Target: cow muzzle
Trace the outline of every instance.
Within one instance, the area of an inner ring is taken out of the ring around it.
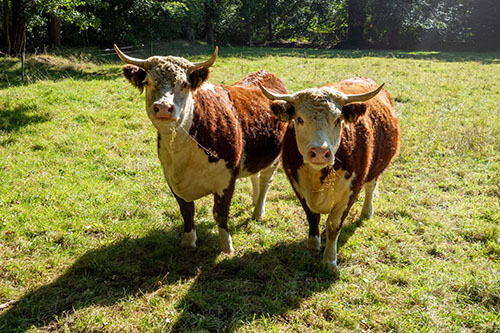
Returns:
[[[315,166],[319,166],[323,167],[332,164],[333,156],[332,151],[327,147],[321,146],[323,147],[313,147],[308,150],[308,160],[311,164]]]
[[[154,103],[153,105],[153,109],[154,113],[153,116],[155,119],[162,120],[175,120],[175,107],[173,104],[161,103]]]

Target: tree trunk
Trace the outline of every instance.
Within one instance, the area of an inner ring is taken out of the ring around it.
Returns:
[[[215,43],[215,37],[214,28],[212,23],[209,23],[207,26],[205,35],[204,40],[205,41],[212,45]]]
[[[48,23],[48,33],[49,45],[53,47],[59,47],[61,44],[61,18],[53,16],[51,16]]]
[[[272,19],[270,10],[268,10],[267,13],[267,19],[268,37],[268,41],[271,42],[272,42],[274,38],[273,34],[272,25]]]
[[[183,28],[184,38],[190,42],[194,42],[195,40],[195,35],[193,27],[191,25],[187,25]]]
[[[11,51],[11,42],[10,38],[9,21],[9,12],[10,14],[9,5],[9,0],[3,0],[3,31],[4,35],[7,54],[10,55]]]
[[[15,55],[20,55],[25,47],[26,41],[26,32],[27,28],[23,10],[25,3],[18,1],[12,1],[12,22],[16,23],[12,26],[13,30],[11,36],[11,50]]]
[[[355,47],[362,47],[366,46],[366,41],[364,35],[364,29],[366,22],[366,14],[365,10],[366,2],[365,0],[350,0],[347,2],[348,16],[347,20],[348,28],[347,40],[346,42],[348,46]]]

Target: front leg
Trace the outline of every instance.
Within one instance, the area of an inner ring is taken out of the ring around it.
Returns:
[[[219,245],[222,251],[228,253],[233,253],[234,249],[232,245],[232,240],[229,232],[228,225],[228,221],[230,205],[233,193],[234,193],[235,181],[237,178],[233,177],[230,182],[229,186],[224,191],[222,195],[214,194],[214,203],[213,212],[214,218],[218,225],[219,229],[219,237],[218,239]]]
[[[321,247],[321,240],[319,232],[319,224],[321,216],[320,214],[312,212],[308,206],[305,200],[297,194],[297,196],[306,214],[306,216],[309,226],[309,234],[307,242],[307,247],[312,250],[320,251]]]
[[[188,202],[179,197],[172,191],[173,194],[178,203],[184,223],[184,233],[181,240],[181,247],[186,247],[195,248],[197,239],[196,232],[194,228],[194,215],[195,209],[194,202]]]
[[[343,225],[343,222],[349,210],[349,207],[345,205],[337,205],[334,209],[329,215],[326,224],[326,246],[324,251],[323,256],[322,262],[334,271],[338,270],[337,269],[337,244],[339,235]]]

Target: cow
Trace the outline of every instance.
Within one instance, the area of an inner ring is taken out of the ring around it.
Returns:
[[[250,176],[252,180],[254,209],[252,219],[258,219],[264,216],[266,198],[274,172],[279,161],[286,124],[280,121],[270,109],[271,101],[265,97],[259,88],[258,83],[264,84],[281,93],[289,93],[283,82],[273,74],[263,70],[250,74],[232,85],[212,84],[206,81],[218,52],[218,47],[208,61],[193,63],[182,57],[168,56],[153,56],[146,59],[140,59],[126,55],[115,45],[115,51],[125,64],[123,70],[124,77],[141,91],[145,90],[146,108],[147,114],[158,133],[157,147],[159,157],[167,183],[179,206],[185,226],[180,246],[195,248],[197,239],[194,221],[195,208],[194,201],[210,194],[214,195],[213,216],[218,225],[218,243],[222,251],[229,253],[234,251],[228,227],[229,209],[237,178]]]
[[[337,271],[337,242],[341,229],[351,207],[357,198],[362,187],[366,191],[361,213],[362,218],[370,218],[373,214],[373,196],[379,177],[399,152],[399,126],[392,99],[387,91],[368,78],[353,78],[341,82],[328,84],[317,88],[306,89],[292,94],[283,94],[271,91],[260,85],[263,92],[269,99],[273,100],[272,109],[282,121],[290,122],[284,137],[282,157],[284,170],[305,212],[309,227],[308,248],[320,251],[321,242],[319,226],[321,214],[328,214],[326,225],[326,244],[322,260],[332,271]]]

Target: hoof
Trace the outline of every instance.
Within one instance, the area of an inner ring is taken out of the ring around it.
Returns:
[[[189,232],[185,232],[182,237],[181,242],[181,247],[188,248],[196,248],[196,241],[197,239],[196,232],[193,228],[193,230]]]
[[[218,240],[220,249],[224,252],[230,254],[234,252],[234,249],[232,245],[232,240],[230,234],[224,229],[219,227],[219,236]]]
[[[265,217],[265,213],[263,212],[258,211],[254,211],[252,215],[252,219],[255,220],[260,220]]]
[[[338,275],[339,271],[337,264],[335,261],[330,261],[322,260],[322,263],[328,271],[335,275]]]
[[[312,250],[319,251],[321,250],[321,238],[318,236],[309,236],[308,240],[307,241],[307,248]]]

